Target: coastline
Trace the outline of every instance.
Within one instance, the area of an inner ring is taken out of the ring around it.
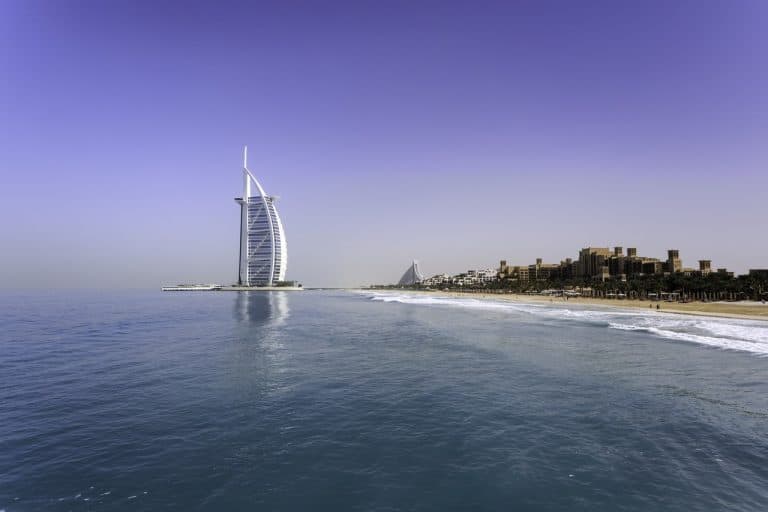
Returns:
[[[456,298],[472,298],[482,300],[492,300],[528,304],[542,304],[547,303],[560,304],[591,305],[615,309],[636,310],[651,310],[655,312],[664,313],[751,320],[768,321],[768,304],[736,302],[732,303],[722,302],[694,302],[684,303],[627,299],[610,299],[575,297],[565,300],[561,297],[551,297],[536,295],[479,292],[426,290],[367,289],[366,291],[389,292],[400,292],[431,295]],[[660,304],[660,310],[656,309],[656,304]]]

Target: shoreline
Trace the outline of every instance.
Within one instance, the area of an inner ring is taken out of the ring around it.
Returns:
[[[525,304],[548,304],[598,306],[615,309],[634,310],[651,310],[658,313],[664,313],[749,320],[768,321],[768,304],[754,303],[695,302],[683,303],[629,299],[604,299],[589,297],[572,297],[565,301],[562,297],[551,297],[536,295],[514,294],[507,293],[503,294],[481,292],[424,290],[368,289],[364,291],[424,294],[455,298],[473,298],[481,300],[493,300]],[[660,305],[660,309],[656,309],[656,304]]]

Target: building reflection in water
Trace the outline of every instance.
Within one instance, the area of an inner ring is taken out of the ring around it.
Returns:
[[[239,394],[241,400],[253,402],[264,400],[267,396],[280,392],[292,383],[284,379],[283,375],[291,357],[291,353],[283,344],[286,334],[282,327],[289,315],[287,292],[244,291],[235,293],[233,308],[234,323],[232,331],[233,343],[227,345],[231,364],[228,379],[232,386],[232,394]]]
[[[282,325],[288,317],[289,312],[287,292],[279,292],[255,291],[253,292],[236,292],[237,296],[234,305],[234,316],[237,321],[274,326]]]

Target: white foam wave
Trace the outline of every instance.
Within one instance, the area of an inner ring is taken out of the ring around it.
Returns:
[[[611,322],[608,327],[615,329],[631,331],[644,331],[664,338],[685,341],[707,345],[720,348],[744,351],[760,354],[768,354],[768,345],[752,340],[747,340],[736,337],[709,336],[682,331],[649,326],[630,325]]]
[[[665,339],[690,342],[725,349],[744,351],[768,356],[768,322],[666,313],[653,311],[608,309],[593,305],[574,305],[514,302],[499,300],[414,294],[394,293],[374,293],[367,296],[371,299],[379,302],[503,311],[546,318],[561,321],[572,321],[596,324],[613,329],[628,331],[643,331]]]

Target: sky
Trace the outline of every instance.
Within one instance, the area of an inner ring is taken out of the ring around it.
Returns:
[[[685,267],[705,258],[739,273],[768,266],[768,1],[480,1],[228,2],[0,0],[0,287],[46,287],[149,288],[181,282],[234,282],[237,271],[240,208],[233,200],[242,190],[242,146],[249,146],[249,166],[269,194],[277,195],[289,249],[287,277],[309,286],[352,286],[396,281],[414,258],[427,275],[497,266],[500,258],[514,264],[561,261],[588,246],[637,247],[640,255],[664,258],[668,248],[679,249]]]

